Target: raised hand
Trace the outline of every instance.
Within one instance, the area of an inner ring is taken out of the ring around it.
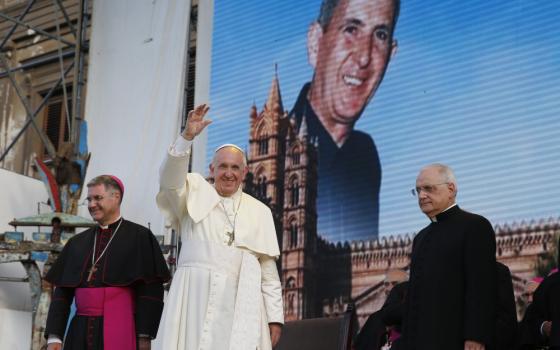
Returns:
[[[204,119],[204,117],[208,111],[210,107],[205,104],[201,104],[196,107],[188,113],[187,122],[186,126],[181,135],[187,140],[193,140],[196,136],[200,134],[205,127],[209,125],[212,121],[208,119]]]

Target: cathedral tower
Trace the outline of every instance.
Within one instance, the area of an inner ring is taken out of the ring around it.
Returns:
[[[320,316],[322,311],[316,301],[317,275],[316,261],[317,233],[316,198],[317,194],[317,145],[308,137],[305,117],[297,131],[295,119],[291,120],[286,146],[287,154],[285,164],[283,231],[282,254],[282,275],[284,299],[285,315],[287,321]]]
[[[277,224],[277,233],[281,235],[282,211],[284,200],[284,194],[283,190],[284,182],[285,142],[289,124],[287,114],[283,108],[277,73],[275,73],[267,100],[262,110],[259,114],[255,105],[251,106],[250,119],[250,126],[248,164],[250,175],[246,181],[245,187],[250,193],[270,207]]]

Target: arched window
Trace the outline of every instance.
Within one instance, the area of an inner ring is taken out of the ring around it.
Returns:
[[[300,163],[300,151],[298,147],[294,147],[294,148],[292,151],[291,160],[292,158],[292,165],[299,165]]]
[[[268,138],[264,138],[257,141],[258,145],[258,155],[264,155],[268,154]]]
[[[298,243],[298,230],[296,220],[294,220],[290,222],[290,247],[292,248],[297,247]]]
[[[290,181],[289,190],[289,202],[292,207],[298,205],[299,201],[299,182],[297,177],[295,177]]]
[[[256,187],[256,191],[257,197],[264,198],[266,198],[267,192],[267,179],[265,175],[261,173],[258,177]]]
[[[293,277],[289,277],[286,283],[285,288],[288,289],[295,288],[295,278]]]
[[[292,161],[294,165],[299,165],[300,163],[300,154],[298,153],[294,153],[292,157]]]

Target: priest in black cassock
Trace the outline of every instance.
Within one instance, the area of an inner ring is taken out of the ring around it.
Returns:
[[[163,307],[163,283],[170,279],[170,274],[158,243],[149,229],[121,218],[120,207],[124,192],[124,186],[116,176],[102,175],[91,180],[88,184],[88,208],[92,217],[99,225],[83,232],[70,239],[46,276],[46,280],[55,286],[54,292],[49,310],[45,332],[49,350],[60,350],[64,340],[64,349],[127,350],[150,349],[151,339],[156,336]],[[72,320],[65,338],[65,332],[71,305],[74,298],[76,302],[76,315]]]
[[[516,347],[517,321],[517,317],[513,284],[510,270],[507,266],[499,262],[496,262],[496,285],[497,299],[495,305],[495,310],[496,314],[494,348],[496,350],[512,350]]]
[[[533,303],[529,305],[524,318],[522,322],[520,336],[520,350],[527,350],[540,349],[545,347],[551,350],[560,350],[560,272],[554,272],[545,278],[540,284],[536,290],[533,297]]]
[[[486,350],[494,348],[494,344],[496,286],[495,233],[489,221],[481,216],[464,211],[456,205],[457,185],[453,172],[448,166],[441,164],[433,164],[422,169],[417,178],[415,191],[421,211],[427,215],[431,223],[417,234],[413,243],[408,295],[406,300],[403,336],[404,350]]]

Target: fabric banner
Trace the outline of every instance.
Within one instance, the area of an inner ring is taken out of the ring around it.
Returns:
[[[154,234],[164,234],[163,218],[156,207],[155,198],[158,188],[158,169],[167,149],[179,133],[184,86],[186,79],[185,72],[191,2],[183,0],[145,1],[130,0],[122,1],[99,0],[94,3],[85,116],[89,124],[89,149],[92,155],[85,183],[99,174],[113,174],[122,179],[127,190],[122,203],[122,216],[146,226],[150,223]],[[87,216],[87,207],[81,206],[82,215]]]

